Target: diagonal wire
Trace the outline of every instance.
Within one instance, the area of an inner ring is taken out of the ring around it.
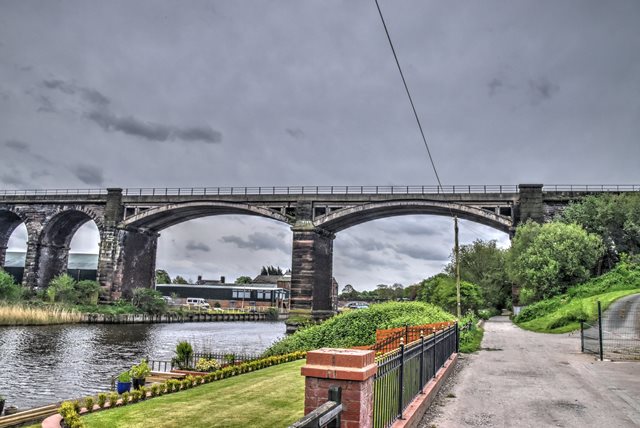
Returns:
[[[375,0],[376,5],[388,40],[397,66],[414,114],[421,136],[428,154],[429,159],[439,186],[441,189],[442,186],[436,167],[427,142],[422,126],[413,101],[405,78],[401,67],[393,44],[385,21],[379,5],[378,0]]]

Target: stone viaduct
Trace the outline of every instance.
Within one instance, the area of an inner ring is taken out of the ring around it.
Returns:
[[[0,266],[4,266],[7,244],[10,236],[17,226],[24,223],[28,231],[27,252],[23,285],[30,287],[46,287],[52,278],[66,271],[70,243],[74,233],[85,223],[93,219],[99,231],[100,243],[97,276],[99,282],[112,298],[128,297],[135,287],[154,287],[157,240],[162,230],[182,222],[201,217],[228,214],[238,214],[265,217],[290,225],[293,233],[291,308],[311,311],[315,318],[324,318],[334,313],[331,297],[331,285],[333,258],[333,242],[336,233],[355,225],[376,219],[402,215],[425,214],[459,217],[495,228],[511,235],[519,223],[530,219],[539,222],[549,219],[571,201],[594,193],[640,191],[640,186],[545,186],[538,184],[522,184],[518,186],[367,186],[143,189],[0,191]]]

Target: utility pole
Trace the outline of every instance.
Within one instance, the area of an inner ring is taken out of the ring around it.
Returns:
[[[460,281],[460,276],[459,253],[458,225],[457,215],[454,218],[454,232],[455,238],[454,251],[455,257],[456,279],[457,303],[457,316],[459,320],[461,317],[461,304]]]

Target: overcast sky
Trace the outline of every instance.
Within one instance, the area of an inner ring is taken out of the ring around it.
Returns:
[[[373,0],[259,1],[0,1],[0,189],[48,188],[432,184],[436,184]],[[640,6],[638,0],[601,0],[467,1],[381,0],[381,5],[420,116],[443,184],[593,183],[640,184]],[[452,221],[443,217],[413,216],[373,221],[339,233],[335,241],[334,274],[341,286],[350,283],[360,289],[394,281],[407,285],[441,270],[453,246]],[[187,222],[163,231],[159,244],[158,267],[186,277],[256,275],[263,264],[290,266],[291,232],[286,226],[268,220],[245,217],[213,217]],[[509,245],[505,235],[484,226],[462,222],[462,243],[481,237]],[[96,251],[97,239],[94,225],[86,225],[75,237],[71,251]],[[12,236],[11,249],[25,247],[22,227]]]

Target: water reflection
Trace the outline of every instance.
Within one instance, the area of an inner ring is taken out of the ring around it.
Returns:
[[[8,405],[16,405],[20,410],[62,400],[92,394],[109,389],[111,376],[129,368],[133,363],[145,357],[161,360],[171,359],[177,341],[188,340],[200,348],[229,353],[259,353],[285,334],[285,323],[253,322],[230,322],[226,323],[195,323],[136,325],[73,325],[30,327],[0,327],[0,384],[4,386],[2,393],[5,397]]]

